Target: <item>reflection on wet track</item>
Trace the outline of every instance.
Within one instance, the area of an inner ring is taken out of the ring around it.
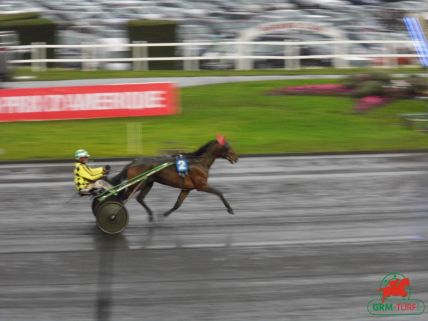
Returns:
[[[96,227],[90,208],[90,198],[75,197],[71,181],[72,164],[42,164],[0,165],[1,230],[0,235],[0,320],[16,321],[151,320],[368,320],[367,303],[378,296],[379,281],[389,272],[399,271],[411,279],[413,296],[428,303],[428,200],[428,154],[390,154],[386,155],[362,155],[243,158],[234,166],[223,160],[217,160],[211,172],[211,184],[219,188],[236,211],[234,216],[228,214],[220,200],[214,195],[192,192],[181,208],[168,218],[149,223],[143,209],[134,199],[126,205],[130,213],[130,224],[121,236],[104,236]],[[155,212],[162,213],[173,205],[178,194],[176,189],[155,185],[146,200]],[[401,317],[400,320],[426,320],[426,315]],[[120,170],[124,162],[111,163],[114,170]]]

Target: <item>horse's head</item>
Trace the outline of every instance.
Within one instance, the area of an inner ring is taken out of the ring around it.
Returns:
[[[217,142],[218,146],[216,156],[220,158],[224,158],[226,159],[232,164],[236,163],[238,161],[238,157],[237,155],[231,146],[229,142],[226,141],[225,137],[221,135],[217,135]]]

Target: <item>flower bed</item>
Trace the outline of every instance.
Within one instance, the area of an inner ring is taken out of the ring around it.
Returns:
[[[394,80],[388,75],[381,73],[374,72],[374,73],[361,74],[353,75],[344,80],[344,84],[316,84],[297,86],[291,86],[272,90],[268,93],[271,95],[317,95],[348,96],[356,99],[356,104],[354,108],[357,111],[367,111],[377,107],[383,106],[395,99],[414,98],[428,90],[428,87],[425,79],[419,76],[413,75],[403,80]]]
[[[368,96],[360,98],[357,102],[357,103],[354,108],[357,111],[367,111],[374,108],[382,106],[388,103],[390,100],[389,98],[380,96]]]
[[[312,84],[314,85],[291,86],[273,90],[269,93],[272,95],[332,95],[346,95],[351,94],[352,90],[341,84]]]

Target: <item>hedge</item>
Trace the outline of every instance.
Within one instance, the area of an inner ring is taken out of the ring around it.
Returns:
[[[139,41],[144,41],[148,43],[175,43],[177,38],[176,35],[177,23],[172,21],[158,20],[130,20],[127,24],[128,33],[130,42]],[[149,47],[148,53],[149,57],[172,57],[176,56],[176,47]],[[149,70],[168,70],[177,69],[177,63],[174,61],[149,61]]]
[[[7,21],[17,20],[34,19],[38,19],[40,16],[40,14],[36,12],[21,12],[23,13],[18,13],[6,14],[0,13],[0,22]]]
[[[43,42],[47,44],[56,44],[56,33],[57,27],[55,23],[50,20],[40,18],[38,19],[7,20],[0,21],[0,31],[15,31],[18,36],[20,45],[29,45],[34,42]],[[54,56],[54,49],[47,49],[47,58],[52,59]],[[24,59],[30,59],[30,53],[24,53]]]

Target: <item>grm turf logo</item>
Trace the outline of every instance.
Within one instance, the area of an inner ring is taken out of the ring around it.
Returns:
[[[374,316],[386,316],[419,315],[425,313],[425,305],[423,301],[411,298],[412,292],[411,293],[410,279],[401,273],[395,272],[386,275],[382,280],[378,289],[379,297],[368,302],[367,309],[370,314]]]

